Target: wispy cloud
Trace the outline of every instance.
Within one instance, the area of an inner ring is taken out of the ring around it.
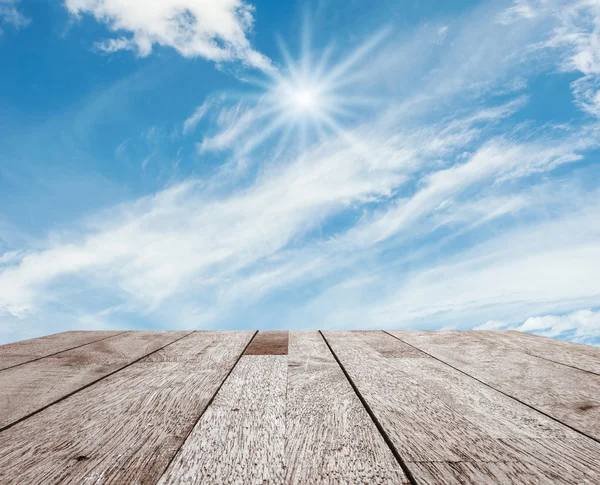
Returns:
[[[384,296],[358,306],[352,305],[347,312],[363,315],[363,321],[392,326],[398,325],[398,319],[405,325],[415,327],[444,325],[451,327],[467,328],[492,316],[514,323],[529,315],[551,310],[565,311],[596,303],[599,297],[594,275],[600,268],[595,263],[600,258],[600,242],[596,229],[598,222],[598,204],[591,204],[552,221],[507,231],[501,236],[462,252],[441,264],[421,266],[418,272],[411,273],[391,287],[389,279],[382,287]]]
[[[276,116],[259,96],[233,102],[223,99],[215,111],[215,98],[209,97],[176,129],[190,136],[206,123],[198,147],[200,156],[219,153],[250,157],[256,169],[237,179],[224,169],[212,175],[180,181],[152,195],[127,202],[84,221],[67,232],[54,231],[45,242],[0,255],[0,316],[11,325],[20,319],[40,324],[40,317],[108,325],[143,317],[144,325],[255,325],[262,322],[302,326],[354,326],[369,327],[432,326],[472,327],[493,318],[515,326],[530,317],[593,308],[600,303],[596,279],[600,257],[598,187],[581,188],[581,178],[595,171],[584,163],[600,143],[598,120],[588,117],[573,125],[529,124],[525,113],[534,96],[514,93],[527,88],[527,77],[548,66],[522,64],[541,42],[548,43],[548,31],[528,25],[550,15],[536,10],[536,5],[520,1],[508,14],[489,7],[440,28],[420,27],[410,39],[391,35],[372,55],[356,58],[352,79],[359,92],[374,89],[385,96],[385,103],[361,109],[358,119],[340,117],[339,126],[304,145],[265,143]],[[142,54],[156,43],[173,46],[185,54],[217,59],[189,47],[196,33],[177,41],[163,33],[163,7],[149,8],[158,19],[152,28],[135,24],[123,2],[67,1],[72,12],[89,12],[109,22],[115,30],[129,30]],[[562,69],[572,46],[556,42],[552,69]],[[231,2],[213,8],[233,16],[242,3]],[[411,66],[414,79],[399,75],[399,66]],[[231,49],[230,58],[246,59],[227,43],[218,49]],[[564,179],[574,167],[587,172]],[[453,42],[431,42],[448,34]]]
[[[195,300],[203,309],[204,317],[226,312],[238,301],[250,301],[261,296],[267,287],[271,291],[300,280],[320,278],[340,269],[333,261],[343,265],[365,255],[355,253],[380,243],[395,234],[404,236],[431,215],[440,212],[440,203],[454,199],[468,186],[497,174],[524,176],[535,170],[549,170],[557,163],[578,158],[571,150],[578,144],[569,139],[544,150],[541,143],[512,147],[486,143],[464,164],[425,176],[425,186],[411,197],[395,200],[394,191],[443,153],[452,153],[474,137],[473,125],[482,115],[467,116],[463,124],[455,122],[454,129],[439,135],[429,152],[422,149],[426,134],[421,132],[419,137],[373,139],[372,158],[366,159],[341,145],[324,144],[291,163],[265,173],[251,186],[224,196],[210,193],[210,184],[197,182],[175,186],[156,195],[116,209],[108,218],[84,229],[78,241],[55,237],[51,247],[43,251],[28,252],[17,259],[11,258],[0,273],[1,309],[20,318],[36,313],[59,297],[52,288],[62,281],[80,281],[78,292],[107,292],[110,301],[143,311],[171,308],[170,300]],[[405,319],[430,315],[431,310],[442,307],[441,294],[448,303],[446,310],[466,312],[468,305],[459,305],[464,297],[487,306],[490,296],[507,287],[488,287],[489,295],[472,296],[458,281],[469,281],[470,262],[456,267],[450,280],[445,267],[418,275],[392,298],[393,305],[370,301],[367,312],[374,318],[362,319],[363,324],[381,325],[397,321],[398,310]],[[332,215],[351,206],[388,199],[392,208],[363,219],[356,227],[350,226],[328,242],[304,243],[302,249],[292,249],[308,232],[320,226]],[[501,258],[494,259],[490,251],[489,263],[505,264]],[[547,255],[556,264],[562,264],[555,252]],[[527,267],[522,261],[516,261],[512,269]],[[446,292],[448,280],[456,291]],[[581,252],[584,261],[595,256]],[[490,275],[499,270],[490,267],[485,270]],[[481,216],[475,211],[471,224]],[[353,318],[364,313],[354,309]],[[480,292],[485,288],[479,281],[477,287]],[[485,281],[485,272],[477,277]]]
[[[122,37],[115,39],[109,39],[102,41],[96,42],[95,45],[98,51],[108,54],[123,50],[134,50],[136,46],[135,42],[131,39]]]
[[[206,115],[210,109],[215,103],[215,99],[212,97],[207,98],[203,104],[197,107],[193,114],[184,121],[183,126],[183,134],[186,135],[190,133],[195,129],[198,124]]]
[[[505,24],[509,24],[517,20],[524,19],[532,19],[538,17],[539,7],[540,3],[529,0],[514,0],[512,6],[502,11],[499,16],[500,23]]]
[[[441,44],[445,39],[448,33],[448,27],[449,26],[445,25],[440,27],[437,30],[437,39],[434,41]]]
[[[0,0],[0,26],[3,24],[12,26],[13,28],[18,29],[25,27],[30,24],[31,20],[19,11],[17,7],[19,3],[19,0]],[[0,28],[0,34],[2,34],[2,30]]]
[[[273,110],[266,107],[259,103],[254,106],[249,106],[241,100],[232,106],[224,106],[218,117],[220,122],[218,131],[214,134],[206,137],[198,144],[198,151],[200,154],[212,151],[227,151],[233,149],[240,155],[245,155],[250,151],[268,135],[272,135],[272,130],[265,133],[265,126],[259,121],[263,121],[266,116],[273,113]]]
[[[581,109],[595,116],[600,116],[600,6],[596,1],[582,0],[534,0],[530,1],[516,0],[514,6],[506,11],[502,21],[509,23],[524,20],[537,20],[544,19],[548,21],[549,30],[545,38],[533,46],[534,50],[549,49],[559,52],[561,58],[560,69],[565,72],[575,72],[583,75],[571,83],[576,102]]]
[[[105,22],[115,32],[128,32],[132,36],[106,40],[96,45],[99,49],[106,52],[135,48],[140,56],[150,55],[155,44],[174,48],[182,55],[188,57],[199,57],[218,62],[225,62],[238,60],[252,67],[264,70],[273,69],[269,59],[252,48],[248,36],[254,26],[253,6],[241,0],[225,0],[217,2],[207,2],[203,0],[172,0],[144,2],[142,15],[139,2],[132,0],[66,0],[65,6],[73,15],[91,14],[99,21]]]

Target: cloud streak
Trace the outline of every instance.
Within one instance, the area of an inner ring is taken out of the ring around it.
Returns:
[[[535,52],[545,49],[559,52],[561,57],[560,69],[564,72],[580,73],[581,77],[572,82],[571,86],[577,105],[584,111],[596,117],[600,116],[600,6],[598,2],[586,0],[566,1],[561,0],[549,1],[526,1],[517,0],[512,8],[508,9],[501,21],[508,23],[523,21],[534,21],[547,20],[551,27],[545,38],[533,46]]]
[[[65,5],[69,12],[77,16],[88,14],[105,23],[115,33],[127,32],[130,36],[109,39],[97,44],[98,49],[105,52],[114,52],[120,50],[136,50],[139,56],[148,56],[152,51],[154,45],[172,47],[185,57],[200,57],[217,62],[226,62],[239,61],[251,67],[263,70],[272,70],[272,65],[269,59],[252,48],[248,37],[253,27],[253,6],[241,0],[224,0],[217,2],[206,0],[154,0],[145,2],[141,13],[139,2],[132,0],[66,0]]]
[[[18,30],[30,24],[31,20],[19,11],[17,8],[20,0],[0,0],[0,25],[9,25]],[[2,30],[0,28],[0,34],[2,34]]]
[[[193,114],[184,121],[183,126],[183,134],[187,135],[194,131],[199,122],[205,117],[211,108],[215,105],[215,100],[213,97],[209,97],[203,104],[197,107]]]

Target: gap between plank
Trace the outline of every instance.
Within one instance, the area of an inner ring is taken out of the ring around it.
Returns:
[[[581,368],[576,366],[564,363],[555,361],[556,360],[549,359],[533,353],[531,353],[527,351],[520,351],[526,354],[546,361],[561,365],[584,372],[592,374],[600,377],[600,373],[584,369]]]
[[[418,485],[417,481],[394,445],[392,441],[368,404],[335,353],[322,331],[319,329],[319,333],[351,386],[363,406],[374,423],[377,429],[403,471],[411,485]]]
[[[200,414],[181,443],[176,452],[174,453],[156,482],[158,484],[162,479],[165,474],[179,453],[189,437],[201,419],[205,412],[212,403],[219,392],[235,368],[258,333],[258,330],[256,330],[228,372]]]
[[[471,378],[493,390],[505,396],[510,398],[531,409],[564,426],[596,442],[600,443],[600,440],[578,429],[563,422],[558,419],[515,397],[502,391],[456,367],[436,357],[390,333],[388,331],[382,330],[382,332],[399,341],[407,345],[453,369]]]
[[[600,376],[600,372],[591,371],[586,369],[581,368],[575,365],[568,364],[543,357],[539,355],[533,351],[521,350],[526,354],[551,362],[576,369],[585,372]],[[533,337],[541,337],[538,335],[522,331],[510,330],[508,332],[516,333],[522,336]],[[549,338],[553,340],[551,337],[542,337],[543,338]]]
[[[109,377],[147,357],[187,337],[196,331],[192,331],[187,334],[139,358],[93,381],[70,393],[63,396],[59,399],[46,405],[15,421],[1,428],[0,429],[0,433],[31,417],[48,408],[93,385],[100,381]]]
[[[115,337],[129,332],[130,331],[124,331],[119,333],[105,337],[69,348],[62,350],[46,355],[24,362],[7,367],[0,370],[0,372],[33,362],[49,357],[56,356],[58,354],[79,348],[88,345],[95,343]]]
[[[537,358],[560,365],[572,368],[577,370],[595,375],[600,376],[600,373],[581,368],[575,365],[567,364],[563,362],[556,361],[552,359],[540,356],[534,351],[527,350],[519,347],[514,343],[510,343],[508,346],[519,352],[526,355]],[[509,332],[513,332],[518,334],[525,335],[532,337],[541,337],[537,335],[519,331],[509,330]],[[386,331],[383,332],[390,334],[388,335],[394,336]],[[542,337],[544,338],[548,338],[553,339],[549,337]]]

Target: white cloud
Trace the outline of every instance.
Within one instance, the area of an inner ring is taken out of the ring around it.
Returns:
[[[269,257],[276,255],[291,242],[322,223],[329,216],[351,206],[389,198],[413,173],[439,157],[450,153],[476,137],[482,123],[511,113],[502,107],[442,124],[396,135],[379,124],[368,124],[354,136],[361,139],[370,156],[366,157],[342,139],[327,141],[289,162],[265,171],[254,184],[243,190],[238,189],[225,196],[212,195],[210,187],[215,181],[184,183],[117,210],[112,219],[103,225],[104,230],[85,229],[78,243],[54,241],[49,249],[22,255],[21,260],[0,272],[0,309],[20,317],[36,311],[41,294],[49,283],[61,278],[80,274],[100,285],[117,288],[139,305],[155,307],[193,281],[199,288],[202,283],[215,286]]]
[[[502,107],[470,114],[459,120],[398,134],[377,123],[354,134],[364,140],[371,156],[366,158],[341,140],[328,141],[288,163],[265,170],[251,186],[224,194],[215,193],[211,187],[217,181],[187,182],[110,212],[105,219],[83,228],[79,240],[55,237],[47,249],[11,255],[0,273],[0,310],[23,319],[68,296],[51,288],[67,280],[83,295],[108,292],[113,305],[126,302],[130,311],[174,310],[170,299],[177,298],[176,308],[186,301],[198,310],[197,323],[222,316],[243,302],[251,301],[294,282],[324,277],[362,258],[364,250],[377,255],[381,241],[400,235],[408,239],[418,225],[440,212],[444,201],[456,201],[460,211],[461,195],[465,188],[495,176],[498,181],[527,175],[536,170],[547,170],[579,156],[572,150],[589,148],[589,140],[581,145],[571,138],[555,139],[552,147],[544,140],[517,145],[485,143],[464,163],[440,170],[430,164],[442,156],[460,155],[465,144],[475,141],[490,121],[510,115],[514,111]],[[511,304],[503,295],[512,285],[510,274],[522,270],[531,275],[548,259],[557,271],[565,271],[563,248],[551,249],[538,260],[535,255],[513,261],[501,258],[506,242],[488,249],[487,263],[476,271],[471,260],[432,271],[422,271],[400,289],[388,302],[370,301],[366,309],[355,308],[349,315],[380,326],[402,315],[416,322],[436,312],[477,312],[487,305]],[[328,241],[301,244],[300,249],[292,249],[309,232],[340,211],[372,202],[385,202],[391,209],[365,218]],[[579,286],[569,282],[572,296],[556,293],[555,298],[575,298],[588,293],[596,278],[584,279],[584,270],[595,274],[594,266],[582,262],[596,258],[593,244],[586,247],[579,241],[570,245],[579,251]],[[479,203],[487,213],[474,209],[463,223],[472,224],[484,218],[502,217],[524,203],[498,198]],[[434,172],[422,177],[423,188],[409,198],[392,202],[396,190],[422,170]],[[520,278],[523,290],[539,286],[537,279]],[[485,285],[488,280],[498,281],[502,275],[502,286]],[[466,289],[476,279],[477,294]],[[522,243],[522,247],[536,247],[532,241]],[[443,213],[457,221],[444,205]],[[591,221],[584,221],[583,226],[595,227]],[[323,321],[333,323],[329,314]]]
[[[131,49],[135,47],[140,56],[146,56],[150,54],[155,44],[174,48],[182,55],[188,57],[199,57],[218,62],[225,62],[238,60],[252,67],[269,71],[272,67],[269,59],[253,49],[248,37],[253,27],[253,6],[241,0],[146,0],[142,5],[136,0],[66,0],[65,4],[69,11],[75,15],[88,14],[92,15],[99,21],[106,22],[113,32],[128,32],[132,37],[121,37],[102,42],[96,46],[101,50],[111,52],[122,49]]]
[[[273,130],[260,123],[269,115],[273,113],[272,109],[265,108],[260,103],[254,106],[248,106],[242,101],[231,107],[224,107],[218,116],[221,128],[217,133],[207,136],[197,146],[199,154],[214,151],[226,151],[232,149],[241,156],[245,155],[255,147],[268,136],[273,134]]]
[[[437,29],[437,33],[438,39],[437,37],[436,42],[440,42],[439,43],[443,42],[446,37],[448,33],[448,27],[449,26],[445,25]]]
[[[505,330],[512,329],[511,327],[504,322],[499,321],[495,320],[491,320],[474,328],[477,330]]]
[[[575,139],[568,139],[561,143],[556,138],[535,143],[519,144],[502,139],[492,139],[471,156],[467,162],[456,164],[449,168],[437,171],[426,176],[421,180],[422,188],[408,199],[400,199],[394,204],[389,204],[389,209],[377,215],[367,223],[360,225],[352,232],[351,237],[359,241],[383,241],[406,229],[410,224],[428,214],[435,212],[440,205],[454,198],[470,187],[489,181],[497,183],[514,178],[524,177],[536,172],[549,171],[561,164],[575,161],[580,159],[577,149],[591,148],[597,145],[597,135],[582,139],[579,134]]]
[[[576,101],[583,110],[595,116],[600,116],[600,3],[587,0],[581,0],[574,2],[569,2],[560,5],[560,9],[554,12],[560,23],[553,33],[552,37],[548,43],[549,47],[559,47],[565,49],[564,59],[562,67],[564,71],[570,72],[574,71],[582,73],[583,77],[571,83]]]
[[[575,81],[571,84],[576,102],[582,110],[596,117],[600,117],[600,79],[599,77],[588,75],[590,76],[585,76]]]
[[[199,122],[203,119],[211,108],[215,103],[215,98],[209,96],[202,105],[198,106],[192,115],[185,120],[183,126],[183,133],[184,135],[188,134],[194,130]]]
[[[535,2],[527,0],[514,0],[513,6],[503,11],[499,17],[499,23],[508,24],[521,19],[532,19],[538,17],[538,7],[533,5]]]
[[[566,338],[581,343],[596,345],[600,346],[600,311],[596,311],[589,309],[584,309],[561,315],[546,315],[527,318],[522,324],[508,324],[504,322],[496,321],[490,321],[477,327],[477,329],[488,330],[502,330],[509,329],[537,334],[544,336],[556,338]]]
[[[110,324],[129,317],[170,326],[248,323],[253,308],[263,323],[269,306],[256,303],[285,296],[290,305],[269,319],[283,325],[362,326],[436,325],[472,326],[491,318],[514,323],[536,315],[594,307],[600,301],[596,290],[600,244],[597,193],[580,201],[578,187],[560,192],[561,182],[543,184],[557,166],[569,174],[566,164],[578,161],[598,145],[598,127],[593,120],[574,127],[514,127],[510,117],[527,108],[527,96],[502,104],[483,95],[503,93],[523,51],[516,51],[530,27],[518,23],[487,27],[487,12],[459,29],[452,25],[453,42],[438,64],[428,67],[414,85],[397,75],[398,63],[385,56],[400,52],[406,66],[432,48],[431,35],[419,36],[420,44],[382,46],[383,55],[368,56],[361,87],[388,89],[391,82],[403,83],[404,97],[389,96],[389,106],[340,135],[331,133],[305,151],[285,150],[278,156],[254,156],[255,170],[240,181],[224,171],[204,179],[191,179],[144,198],[117,206],[65,233],[52,233],[44,243],[0,256],[0,316],[9,321],[41,322],[42,318]],[[199,149],[248,153],[268,130],[272,117],[258,104],[224,102],[216,116],[216,132],[206,135]],[[106,2],[69,2],[74,11],[89,11],[117,27],[123,1],[114,0],[109,10]],[[213,103],[209,97],[183,124],[184,133],[191,133]],[[456,59],[472,59],[466,67]],[[483,35],[486,43],[473,42]],[[453,240],[467,239],[454,247]]]
[[[560,69],[565,72],[577,72],[583,75],[572,83],[572,89],[576,102],[581,109],[594,116],[600,116],[600,3],[594,0],[536,0],[529,1],[515,0],[515,5],[504,12],[502,19],[505,23],[511,23],[523,19],[533,20],[546,19],[550,21],[550,30],[546,38],[532,46],[535,54],[541,49],[549,49],[558,51],[561,58]]]
[[[483,243],[470,247],[439,261],[439,245],[433,244],[426,247],[423,254],[411,254],[415,259],[404,274],[398,271],[405,266],[390,263],[373,273],[355,273],[352,278],[367,282],[348,289],[347,283],[333,285],[321,294],[299,315],[299,319],[310,320],[318,315],[322,326],[347,326],[359,321],[363,327],[406,328],[471,328],[494,317],[497,323],[489,323],[485,328],[502,328],[498,322],[517,322],[544,312],[566,312],[600,304],[596,275],[600,269],[600,207],[595,193],[585,204],[548,221],[525,224],[491,237]]]
[[[5,24],[10,25],[16,29],[28,26],[31,20],[21,13],[17,8],[19,0],[0,0],[0,25]],[[3,32],[0,28],[0,34]]]
[[[574,312],[564,315],[549,315],[529,318],[521,325],[515,329],[551,337],[567,336],[577,341],[587,341],[600,338],[600,312],[587,309]],[[597,344],[600,344],[598,340]]]
[[[122,37],[115,39],[109,39],[99,42],[95,42],[95,47],[100,51],[104,53],[113,53],[122,50],[133,50],[136,46],[135,42],[131,39]]]

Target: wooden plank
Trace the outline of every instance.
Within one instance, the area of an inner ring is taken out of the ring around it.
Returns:
[[[600,376],[556,363],[503,346],[501,339],[497,343],[494,337],[476,332],[454,331],[426,332],[409,331],[399,332],[394,331],[389,333],[478,379],[496,389],[519,400],[524,403],[587,435],[600,441]]]
[[[481,334],[513,349],[527,353],[541,358],[573,367],[600,375],[600,348],[588,345],[584,345],[571,342],[514,331],[486,331]]]
[[[471,378],[382,332],[324,332],[325,337],[398,453],[402,457],[417,483],[445,484],[484,483],[543,483],[564,484],[595,483],[600,480],[600,463],[593,457],[600,456],[600,444]]]
[[[158,349],[190,333],[191,332],[128,332],[47,357],[20,365],[0,372],[0,430],[37,411],[116,371]]]
[[[242,483],[395,483],[408,483],[404,474],[322,339],[317,332],[289,332],[289,356],[275,355],[244,355],[201,419],[161,480],[159,484]]]
[[[329,483],[400,484],[409,482],[404,473],[356,394],[318,332],[290,332],[286,426],[286,478],[284,483]]]
[[[252,337],[253,332],[221,332],[216,342],[212,333],[207,336],[202,332],[195,332],[165,348],[163,361],[153,363],[152,358],[143,359],[44,410],[0,433],[0,484],[41,483],[98,484],[155,484]],[[184,361],[176,361],[181,349],[186,356]]]
[[[246,351],[244,355],[288,355],[288,331],[259,331]]]
[[[540,475],[530,472],[527,465],[514,462],[503,463],[488,462],[484,463],[474,462],[461,462],[440,462],[414,463],[413,465],[419,478],[419,483],[435,485],[442,483],[450,483],[471,484],[518,485],[516,484],[530,485],[564,483],[560,481],[556,482],[547,479],[540,482]]]
[[[15,366],[53,354],[117,335],[124,332],[118,331],[69,331],[39,338],[21,341],[0,346],[0,370]]]
[[[198,423],[159,483],[163,484],[230,483],[282,483],[285,471],[284,458],[287,357],[279,355],[244,355]]]
[[[209,368],[216,368],[223,365],[228,366],[231,359],[230,353],[220,351],[223,345],[223,340],[228,337],[232,337],[236,341],[240,338],[245,341],[247,337],[252,335],[256,332],[206,331],[201,331],[201,339],[184,339],[178,342],[176,346],[169,346],[150,355],[144,358],[143,362],[149,363],[172,362],[201,362]]]

